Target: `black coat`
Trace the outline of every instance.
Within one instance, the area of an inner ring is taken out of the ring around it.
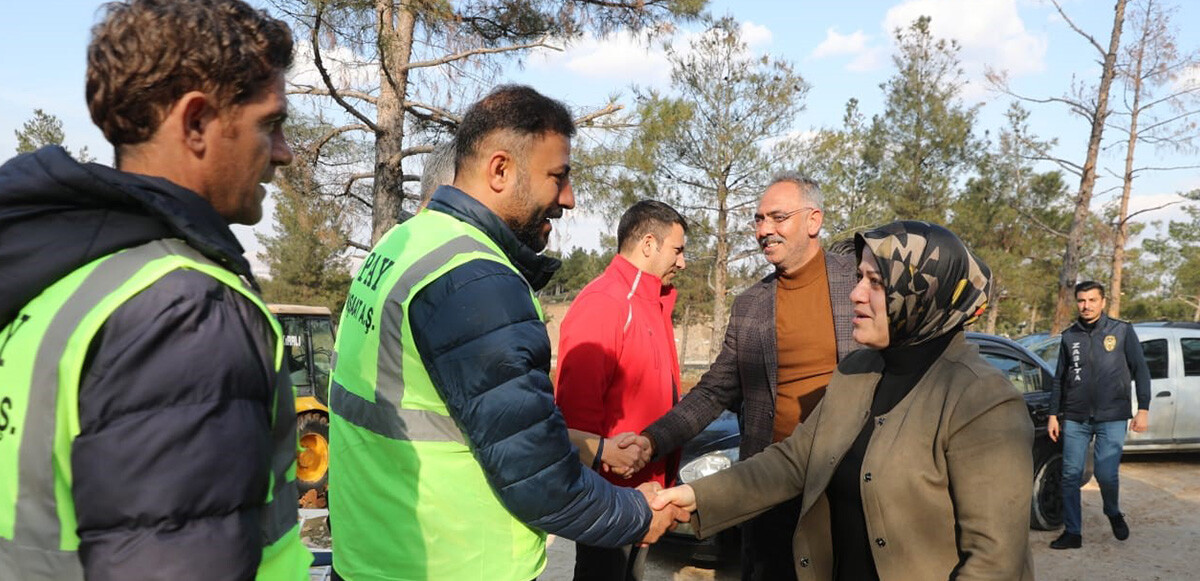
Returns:
[[[80,433],[72,446],[71,467],[82,565],[89,580],[156,578],[182,580],[253,578],[263,546],[261,520],[268,486],[270,453],[279,446],[296,446],[294,425],[272,437],[269,419],[275,397],[274,345],[268,321],[256,305],[214,278],[184,269],[169,274],[119,307],[105,323],[90,347],[79,390]],[[68,273],[97,258],[163,237],[179,238],[231,272],[254,281],[241,247],[222,218],[200,196],[163,179],[138,176],[95,164],[78,164],[57,146],[16,157],[0,167],[0,326],[6,325],[25,303]]]
[[[1132,378],[1136,386],[1138,410],[1148,409],[1150,400],[1150,375],[1139,340],[1131,324],[1102,314],[1094,326],[1087,328],[1078,321],[1063,332],[1056,375],[1052,388],[1049,413],[1075,421],[1116,421],[1131,419],[1130,383]]]

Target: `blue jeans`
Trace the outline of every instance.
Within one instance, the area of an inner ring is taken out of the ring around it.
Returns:
[[[1062,427],[1063,449],[1063,462],[1062,485],[1064,522],[1066,533],[1081,534],[1081,498],[1082,474],[1085,464],[1088,445],[1094,439],[1094,474],[1101,490],[1104,514],[1111,517],[1120,514],[1119,501],[1119,467],[1127,426],[1127,420],[1100,422],[1080,422],[1066,420]]]

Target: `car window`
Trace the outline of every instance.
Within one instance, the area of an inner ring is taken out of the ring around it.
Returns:
[[[1168,377],[1169,359],[1166,339],[1156,339],[1141,342],[1144,354],[1150,373],[1151,379],[1164,379]]]
[[[1184,367],[1184,372],[1185,376],[1200,376],[1200,338],[1181,338],[1181,344]]]
[[[1061,345],[1061,337],[1056,336],[1030,348],[1030,350],[1048,364],[1055,373],[1057,372],[1058,358],[1059,352]]]
[[[1043,389],[1041,369],[1035,366],[1015,358],[1001,354],[988,352],[981,354],[989,363],[1001,371],[1015,387],[1023,393],[1035,392]]]

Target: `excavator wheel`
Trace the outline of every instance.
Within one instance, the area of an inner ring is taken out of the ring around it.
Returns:
[[[299,444],[300,448],[297,457],[296,475],[300,496],[305,497],[309,491],[316,491],[315,496],[325,496],[328,481],[329,451],[328,435],[329,433],[328,416],[315,410],[300,414],[297,419]]]

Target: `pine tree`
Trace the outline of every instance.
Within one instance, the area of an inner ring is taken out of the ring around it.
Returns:
[[[65,141],[65,134],[62,127],[62,122],[54,115],[45,113],[42,109],[35,109],[33,118],[23,124],[22,129],[14,131],[18,143],[16,149],[17,154],[33,152],[47,145],[58,145],[62,146]],[[89,154],[86,147],[82,148],[77,155],[64,146],[65,150],[79,161],[85,163],[94,160]]]
[[[934,38],[930,31],[930,18],[922,15],[906,29],[896,29],[895,36],[898,51],[893,57],[896,73],[880,87],[885,91],[885,112],[873,120],[872,147],[881,164],[878,178],[872,182],[872,193],[880,199],[888,200],[893,214],[899,219],[918,219],[944,223],[954,192],[956,180],[972,166],[977,143],[972,133],[977,107],[966,107],[960,102],[963,82],[958,54],[960,47],[956,41]]]

